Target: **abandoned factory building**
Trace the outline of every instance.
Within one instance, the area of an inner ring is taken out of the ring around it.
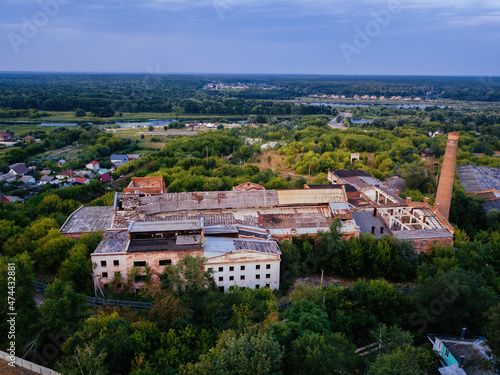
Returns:
[[[361,233],[372,234],[377,238],[387,235],[413,242],[416,252],[428,252],[433,244],[453,245],[453,228],[439,213],[436,206],[430,206],[427,201],[418,203],[402,199],[376,179],[362,171],[330,171],[331,185],[307,186],[303,189],[277,190],[266,190],[259,185],[250,183],[241,184],[232,191],[165,193],[164,184],[157,178],[135,178],[125,193],[116,193],[113,207],[82,207],[75,211],[61,227],[61,233],[69,237],[78,238],[82,233],[104,230],[104,238],[91,256],[93,262],[95,281],[101,286],[112,283],[118,290],[133,272],[133,289],[141,289],[148,277],[154,283],[167,265],[175,264],[187,254],[206,257],[206,269],[213,271],[215,282],[222,291],[233,285],[245,286],[253,288],[268,287],[274,289],[279,288],[280,263],[281,255],[277,242],[301,235],[315,236],[319,230],[328,231],[335,218],[340,220],[340,231],[343,238],[358,237]],[[351,174],[343,179],[338,175]]]

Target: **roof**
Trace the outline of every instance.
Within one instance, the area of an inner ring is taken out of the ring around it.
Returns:
[[[131,239],[128,246],[127,251],[131,253],[138,252],[165,251],[183,251],[202,250],[203,248],[201,242],[201,236],[192,236],[191,241],[182,240],[178,242],[178,237],[157,238],[135,239]]]
[[[122,161],[123,162],[128,162],[129,159],[128,158],[126,155],[114,154],[110,156],[110,160]]]
[[[266,190],[263,186],[252,182],[246,182],[244,183],[243,183],[233,187],[232,189],[233,191],[252,190]]]
[[[490,189],[495,189],[500,190],[500,168],[486,167],[482,167],[470,165],[462,165],[457,167],[460,183],[468,193]]]
[[[64,159],[59,159],[57,163],[65,164],[66,162],[66,160]]]
[[[365,234],[373,234],[375,238],[380,239],[384,235],[390,234],[386,226],[380,219],[378,216],[374,216],[372,211],[362,211],[360,212],[352,212],[352,215],[356,223],[360,228],[361,232]],[[374,232],[372,233],[372,228],[374,228]],[[380,229],[383,228],[383,231]]]
[[[393,236],[399,239],[405,239],[409,240],[416,239],[420,239],[443,238],[453,238],[453,233],[451,233],[447,229],[439,228],[434,229],[424,229],[402,230],[393,230],[392,232]]]
[[[237,239],[231,238],[209,237],[205,237],[204,243],[205,245],[204,250],[207,258],[209,258],[231,252],[243,250],[247,250],[270,254],[282,254],[275,240],[253,239]]]
[[[461,368],[456,364],[454,365],[448,366],[440,368],[438,370],[441,375],[467,375],[467,373]]]
[[[200,220],[181,220],[177,221],[163,221],[141,222],[133,222],[129,229],[130,233],[160,232],[185,231],[196,231],[201,230],[202,224]]]
[[[406,189],[406,184],[405,180],[400,177],[396,176],[395,176],[388,178],[385,182],[385,184],[388,190],[392,191],[395,194],[398,189],[401,193],[402,192]]]
[[[29,171],[25,164],[21,163],[17,163],[10,166],[11,171],[12,170],[18,175],[23,175]]]
[[[82,184],[85,184],[89,182],[88,178],[76,177],[75,179],[74,177],[74,182]]]
[[[372,177],[368,172],[361,170],[357,170],[344,169],[340,170],[334,170],[328,171],[334,174],[338,177],[341,178],[352,177],[363,176],[368,177]]]
[[[83,233],[102,230],[106,230],[111,227],[113,216],[113,207],[85,207],[83,206],[71,214],[61,228],[60,232],[64,234]]]
[[[129,239],[128,231],[124,231],[110,232],[106,232],[102,240],[99,244],[95,250],[93,254],[119,253],[127,252],[126,251],[128,245]]]
[[[67,170],[59,174],[59,176],[66,176],[71,177],[76,175],[76,172],[71,170]]]
[[[40,173],[43,175],[49,175],[53,172],[50,170],[42,170]]]
[[[24,200],[21,198],[17,196],[5,196],[6,199],[10,202],[21,202],[21,204]]]
[[[323,189],[319,190],[309,189],[293,189],[291,190],[240,191],[224,191],[204,192],[182,193],[171,193],[152,196],[140,197],[129,194],[118,194],[117,202],[124,209],[130,208],[149,215],[162,212],[183,211],[208,210],[221,209],[237,209],[261,207],[269,207],[299,205],[313,205],[333,203],[339,203],[347,201],[344,191],[341,189]]]
[[[308,185],[306,186],[310,189],[342,189],[342,185],[345,189],[346,193],[350,193],[359,191],[352,185],[350,184],[328,184],[326,185]]]
[[[101,180],[99,181],[105,181],[103,182],[111,181],[111,177],[108,172],[105,173],[100,175],[99,179]]]
[[[10,173],[7,173],[0,175],[0,181],[5,181],[14,180],[16,179],[16,175],[12,173],[8,172]]]
[[[499,209],[500,211],[500,198],[498,199],[487,200],[484,207],[485,211],[488,211],[492,209]]]
[[[33,176],[29,176],[28,174],[28,176],[24,176],[20,178],[20,182],[21,181],[24,183],[30,183],[28,182],[33,181],[35,180]]]
[[[100,162],[94,160],[89,163],[88,164],[94,165],[98,165],[99,163]]]
[[[52,182],[55,178],[52,176],[42,176],[39,181],[42,182]]]

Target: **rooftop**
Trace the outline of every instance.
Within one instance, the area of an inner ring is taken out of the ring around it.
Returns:
[[[357,225],[359,226],[362,233],[367,234],[369,233],[374,235],[378,239],[382,238],[383,234],[384,235],[390,234],[387,228],[383,222],[382,222],[378,216],[374,216],[372,211],[362,211],[358,212],[352,212],[352,215]],[[373,233],[371,232],[374,228]],[[381,232],[381,227],[383,229]]]
[[[97,247],[94,252],[94,254],[119,253],[123,253],[126,252],[127,247],[129,240],[129,236],[127,231],[123,230],[122,231],[106,232],[102,240]]]
[[[490,189],[495,189],[500,190],[500,168],[484,167],[469,165],[462,165],[457,167],[460,183],[467,192],[473,193],[479,191]]]
[[[344,169],[340,170],[334,170],[328,171],[334,173],[336,176],[340,178],[353,177],[359,176],[372,177],[368,172],[361,170],[357,170]]]
[[[106,230],[111,227],[113,216],[113,207],[86,207],[82,206],[68,217],[68,218],[59,231],[64,234],[81,233],[103,230]]]
[[[133,222],[129,228],[130,233],[160,232],[188,231],[197,231],[201,230],[202,226],[201,220],[181,220],[177,221],[164,221],[142,222]]]

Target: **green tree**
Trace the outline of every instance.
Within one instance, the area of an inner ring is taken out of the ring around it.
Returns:
[[[391,353],[387,353],[379,355],[376,360],[371,366],[368,375],[405,375],[409,374],[416,375],[424,375],[434,373],[439,363],[437,356],[431,349],[416,348],[410,345],[405,345],[398,348]]]

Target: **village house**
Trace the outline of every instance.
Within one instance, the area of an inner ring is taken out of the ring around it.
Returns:
[[[129,162],[129,160],[127,156],[125,155],[114,154],[110,156],[110,161],[117,167],[118,167]]]
[[[10,169],[9,173],[13,174],[17,176],[22,176],[27,173],[29,172],[29,170],[24,163],[16,163],[9,166]]]
[[[52,176],[42,176],[38,182],[38,185],[44,185],[48,183],[49,184],[55,184],[59,183],[59,180]]]
[[[57,166],[60,167],[65,164],[66,164],[66,160],[64,159],[59,159],[56,163]]]
[[[21,177],[20,176],[19,181],[20,181],[24,184],[36,185],[36,181],[34,177],[29,175],[26,175]]]
[[[96,172],[100,169],[99,162],[98,162],[94,160],[92,161],[86,165],[86,168],[92,171]]]
[[[13,142],[14,140],[11,134],[4,132],[0,132],[0,142]]]

